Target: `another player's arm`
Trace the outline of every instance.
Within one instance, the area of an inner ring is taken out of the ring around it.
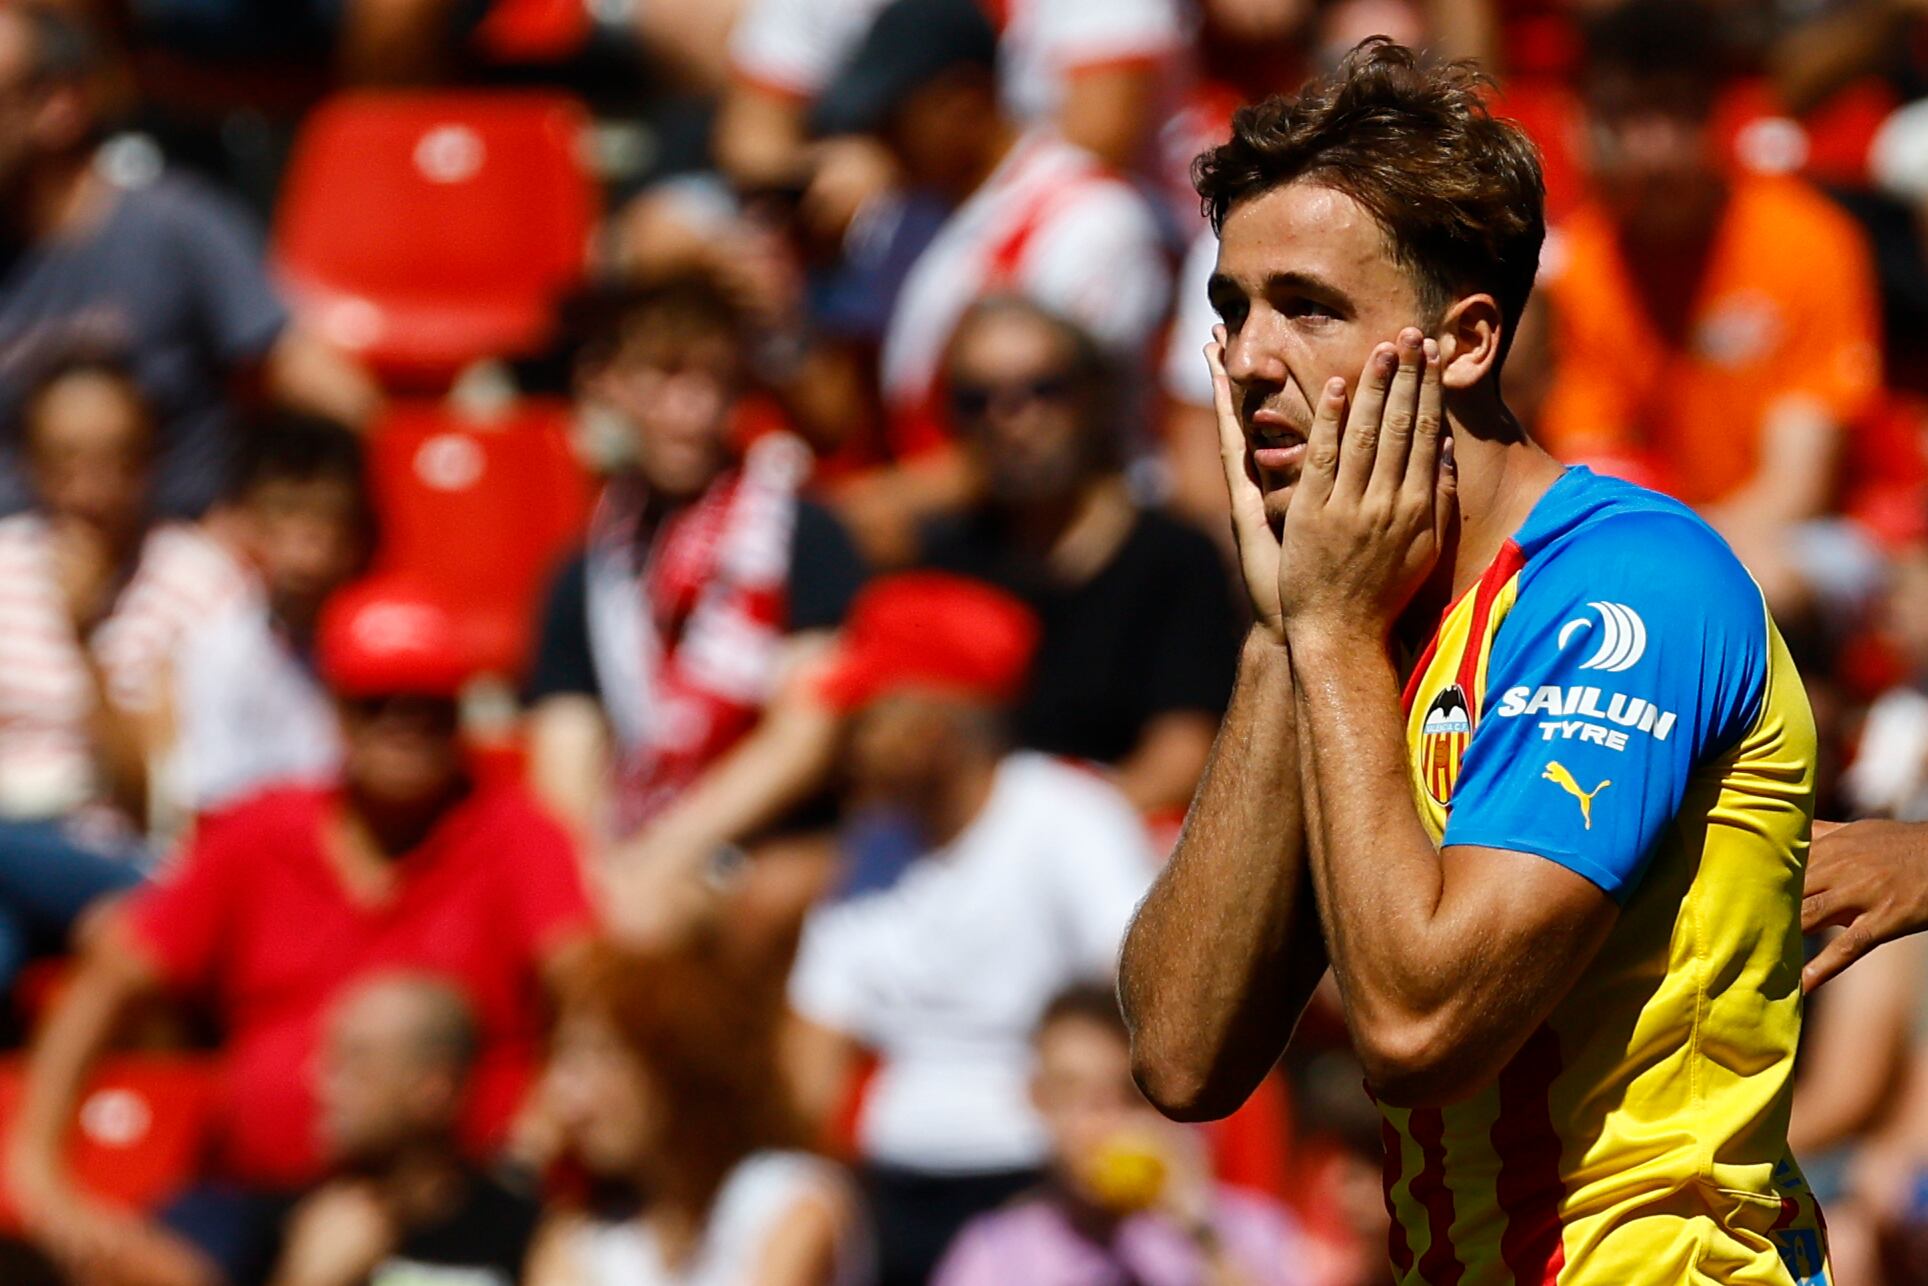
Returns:
[[[1449,1101],[1477,1089],[1502,1067],[1576,980],[1609,932],[1618,912],[1610,897],[1587,879],[1549,861],[1522,861],[1519,853],[1464,846],[1436,851],[1412,800],[1397,680],[1385,646],[1391,624],[1436,561],[1458,484],[1440,440],[1444,431],[1438,350],[1413,329],[1369,358],[1349,419],[1343,386],[1336,380],[1321,397],[1303,475],[1286,521],[1281,596],[1298,705],[1311,871],[1324,933],[1355,1045],[1377,1092],[1389,1102],[1413,1105]]]
[[[1120,996],[1131,1031],[1134,1073],[1150,1099],[1171,1116],[1195,1120],[1225,1115],[1239,1105],[1276,1061],[1326,965],[1304,866],[1304,834],[1290,664],[1277,605],[1279,547],[1267,527],[1259,489],[1248,472],[1245,444],[1216,342],[1209,349],[1219,433],[1242,569],[1257,619],[1242,650],[1236,687],[1176,850],[1138,911],[1127,935],[1120,967]]]
[[[1802,914],[1804,930],[1812,933],[1837,925],[1844,930],[1830,940],[1802,972],[1805,989],[1814,989],[1882,943],[1928,929],[1928,824],[1870,820],[1845,825],[1817,822],[1807,867]]]

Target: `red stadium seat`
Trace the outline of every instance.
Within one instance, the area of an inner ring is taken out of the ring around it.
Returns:
[[[326,337],[365,358],[390,382],[406,387],[437,387],[473,359],[531,352],[547,339],[556,297],[583,275],[596,209],[594,186],[578,158],[588,119],[572,99],[551,94],[503,93],[350,93],[331,99],[311,114],[296,145],[279,208],[273,257],[295,308]]]
[[[78,1109],[67,1157],[72,1175],[83,1190],[110,1202],[137,1209],[153,1209],[197,1177],[217,1107],[215,1074],[209,1059],[188,1056],[128,1055],[107,1060],[92,1078]],[[20,1059],[0,1060],[0,1129],[11,1129],[21,1094],[23,1069]],[[0,1230],[17,1231],[19,1222],[10,1194],[0,1187]]]
[[[531,401],[485,423],[463,420],[438,403],[399,403],[370,437],[371,480],[382,537],[376,570],[412,573],[434,587],[456,617],[472,653],[486,672],[514,677],[525,661],[546,578],[561,555],[582,532],[592,493],[590,479],[575,459],[568,436],[568,410],[563,404]]]

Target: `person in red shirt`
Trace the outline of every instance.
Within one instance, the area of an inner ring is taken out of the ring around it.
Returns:
[[[203,824],[180,859],[158,880],[103,916],[78,972],[36,1041],[8,1162],[10,1185],[30,1235],[66,1269],[83,1280],[154,1285],[254,1281],[266,1270],[290,1195],[320,1179],[324,1168],[313,1077],[328,1007],[348,986],[380,970],[424,971],[457,981],[474,1007],[480,1039],[465,1139],[479,1151],[498,1141],[528,1082],[539,1039],[541,985],[550,966],[589,928],[590,914],[574,854],[565,833],[516,787],[475,782],[464,771],[455,698],[466,671],[449,616],[406,584],[385,578],[343,591],[324,613],[317,644],[322,675],[339,704],[345,754],[340,780],[333,787],[272,789]],[[195,998],[208,1005],[225,1030],[220,1070],[223,1096],[204,1189],[191,1189],[152,1224],[102,1206],[74,1188],[63,1170],[59,1144],[89,1069],[132,1001],[154,991]]]

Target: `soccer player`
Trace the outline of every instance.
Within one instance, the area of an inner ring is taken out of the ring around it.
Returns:
[[[1690,1281],[1822,1286],[1830,1280],[1820,1216],[1784,1141],[1801,1010],[1799,902],[1812,805],[1814,731],[1800,683],[1752,580],[1712,530],[1677,502],[1555,462],[1526,438],[1499,396],[1500,369],[1534,277],[1543,230],[1543,184],[1535,151],[1515,127],[1487,116],[1477,76],[1376,39],[1355,50],[1332,78],[1240,112],[1230,140],[1200,159],[1197,182],[1222,240],[1209,290],[1223,323],[1208,353],[1242,568],[1255,613],[1234,698],[1177,851],[1139,912],[1125,949],[1121,982],[1141,1085],[1172,1116],[1201,1119],[1231,1111],[1272,1064],[1328,965],[1384,1123],[1392,1264],[1401,1283],[1671,1286]]]

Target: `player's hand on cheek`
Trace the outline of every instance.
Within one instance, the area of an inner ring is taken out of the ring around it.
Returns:
[[[1231,520],[1243,580],[1252,605],[1256,623],[1283,642],[1284,630],[1279,604],[1280,546],[1267,521],[1262,492],[1250,466],[1244,430],[1237,412],[1229,378],[1224,365],[1227,331],[1222,324],[1213,328],[1214,339],[1204,349],[1211,375],[1220,453],[1229,492]]]
[[[1452,509],[1456,481],[1443,411],[1438,346],[1410,327],[1393,342],[1374,348],[1349,405],[1340,379],[1331,381],[1320,397],[1300,479],[1285,521],[1279,565],[1279,597],[1288,632],[1319,630],[1381,640],[1437,562]]]

